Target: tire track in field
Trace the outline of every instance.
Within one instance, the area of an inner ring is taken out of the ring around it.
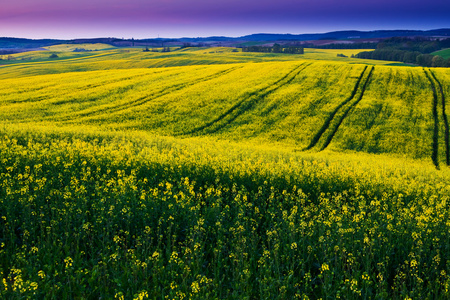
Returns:
[[[332,131],[328,136],[325,142],[321,148],[320,151],[324,150],[331,142],[337,131],[344,120],[350,111],[352,109],[360,102],[363,97],[368,84],[369,83],[375,67],[372,66],[372,67],[362,87],[361,92],[359,96],[356,101],[349,105],[349,106],[334,127]]]
[[[130,108],[139,106],[144,104],[150,101],[182,89],[188,86],[191,86],[200,83],[218,78],[234,71],[237,69],[242,68],[242,66],[236,66],[225,70],[194,80],[190,82],[185,82],[178,84],[173,85],[163,90],[151,95],[147,95],[126,103],[118,105],[112,107],[108,107],[96,110],[92,112],[81,113],[76,116],[78,117],[87,117],[94,114],[111,113],[116,113]]]
[[[162,71],[147,73],[132,74],[111,79],[105,78],[100,81],[95,83],[91,83],[85,86],[79,87],[87,91],[96,89],[96,88],[105,86],[113,84],[124,81],[128,81],[150,75],[158,74],[162,74],[166,72],[166,70]],[[69,121],[73,119],[77,118],[87,109],[93,108],[96,106],[92,106],[83,110],[77,111],[72,111],[56,116],[53,114],[47,115],[41,118],[41,120],[55,120],[56,117],[60,121]],[[126,92],[132,89],[138,85],[146,83],[142,81],[137,83],[129,83],[120,87],[116,89],[111,89],[106,91],[106,93],[102,94],[102,97],[106,97],[113,94],[117,93],[117,89],[122,92]],[[66,104],[77,100],[76,98],[75,99],[61,100],[48,103],[53,106]],[[49,101],[48,95],[41,95],[41,96],[31,99],[34,102]],[[64,89],[65,93],[58,92],[58,97],[74,93],[75,89]],[[33,121],[35,117],[29,117],[21,120],[28,121]],[[175,73],[168,76],[170,77],[179,75],[181,73]],[[85,101],[86,102],[92,102],[96,99]],[[20,101],[21,103],[26,101]]]
[[[110,81],[105,80],[105,81],[93,84],[90,84],[84,87],[83,87],[86,91],[93,90],[97,88],[102,86],[109,85],[124,81],[127,81],[146,76],[146,74],[138,74],[136,75],[128,76],[114,79]],[[60,121],[68,121],[75,118],[78,118],[84,114],[83,110],[76,112],[70,112],[57,116],[52,115],[44,117],[43,120],[55,120],[55,116]],[[143,84],[143,82],[134,83],[132,82],[115,89],[111,89],[106,91],[106,93],[102,94],[102,97],[107,97],[114,94],[119,90],[123,93],[128,91],[136,87],[136,85]],[[50,103],[52,106],[61,105],[72,102],[73,101],[77,101],[76,97],[75,99],[68,99],[51,102]],[[65,93],[59,93],[58,96],[70,94],[74,92],[74,90],[70,89]],[[42,98],[35,101],[35,102],[44,101],[49,99],[45,97],[39,97]],[[90,102],[95,101],[95,99],[86,101],[86,102]],[[88,109],[96,106],[92,106],[87,108]]]
[[[438,79],[437,78],[434,72],[429,69],[430,70],[428,70],[434,79],[437,84],[438,85],[441,98],[442,110],[442,115],[444,123],[445,130],[445,134],[444,138],[445,140],[446,160],[446,165],[450,167],[450,142],[449,144],[450,136],[450,132],[448,120],[446,112],[446,105],[445,96],[442,85]]]
[[[179,135],[197,134],[202,131],[208,131],[204,133],[214,133],[220,130],[228,125],[241,115],[246,111],[250,110],[254,105],[257,100],[265,97],[274,92],[283,86],[293,81],[299,73],[313,63],[308,64],[302,64],[297,67],[269,86],[261,90],[249,93],[248,96],[234,105],[219,116],[203,125],[192,130],[187,132],[181,133]],[[219,122],[223,120],[225,120],[221,125]],[[286,81],[283,83],[281,82]]]
[[[235,67],[222,71],[216,73],[193,81],[188,83],[184,82],[183,83],[171,86],[169,88],[159,91],[154,94],[144,96],[134,100],[134,101],[116,105],[112,105],[106,104],[94,110],[93,107],[89,107],[89,112],[83,111],[76,113],[72,113],[66,116],[66,118],[60,120],[64,121],[68,121],[75,118],[80,118],[93,117],[98,116],[104,114],[116,113],[130,108],[136,106],[144,104],[147,102],[175,91],[180,89],[187,85],[196,84],[200,82],[213,79],[241,67],[242,66]],[[169,76],[171,77],[179,75],[181,73],[176,73]],[[111,93],[116,93],[116,91],[112,89]],[[135,84],[131,86],[135,86]],[[142,84],[143,82],[139,83]]]
[[[278,107],[277,103],[273,103],[269,105],[268,105],[262,110],[260,114],[261,116],[265,116],[269,115],[272,111]],[[299,70],[298,74],[296,76],[306,69],[307,67],[311,65],[311,63],[307,64],[305,64],[301,70]],[[286,105],[285,103],[284,105]]]
[[[53,93],[49,96],[48,94],[35,97],[31,98],[27,98],[23,100],[16,100],[10,101],[6,104],[35,104],[44,101],[49,102],[43,104],[51,105],[52,107],[67,104],[65,103],[76,102],[77,100],[72,98],[61,100],[51,98]],[[82,87],[87,91],[106,85],[114,84],[118,82],[130,80],[144,76],[141,74],[137,74],[139,75],[135,75],[118,78],[108,81],[108,79],[104,80],[98,83],[92,84]],[[53,121],[56,117],[60,121],[67,121],[79,116],[77,112],[69,112],[67,113],[56,116],[52,113],[44,115],[40,119],[41,121],[48,120]],[[58,91],[57,97],[60,98],[63,96],[74,93],[75,89],[64,89],[64,92]],[[135,87],[136,84],[129,84],[120,88],[123,91],[127,91]],[[35,120],[36,116],[31,116],[21,119],[22,121],[31,122]],[[110,90],[101,95],[105,97],[114,93],[114,90]],[[84,102],[91,102],[96,100],[90,100]]]
[[[144,74],[138,74],[136,75],[118,78],[115,79],[110,81],[105,80],[105,81],[94,84],[89,84],[84,87],[80,87],[87,91],[89,90],[93,90],[99,87],[102,87],[120,82],[124,82],[136,79],[145,76]],[[116,88],[122,92],[127,91],[135,87],[138,83],[133,83],[126,85]],[[53,105],[59,105],[67,103],[72,101],[75,99],[70,99],[66,100],[62,100],[50,103]],[[101,96],[105,97],[109,95],[117,93],[117,90],[110,89],[103,95]],[[68,90],[66,94],[70,94],[73,93],[73,90]],[[70,114],[74,116],[76,115],[74,114]],[[89,100],[92,101],[96,101],[94,100]],[[59,96],[61,95],[60,93]]]
[[[116,52],[112,53],[107,53],[95,54],[87,56],[80,57],[68,58],[56,60],[49,60],[30,62],[21,62],[17,63],[0,65],[0,68],[3,68],[15,66],[32,66],[44,64],[57,64],[63,62],[69,62],[87,59],[95,58],[114,55],[114,54],[118,54],[120,52]]]
[[[331,114],[327,118],[322,126],[313,138],[310,143],[304,150],[304,151],[312,149],[318,142],[319,141],[321,137],[329,127],[331,123],[335,116],[343,106],[349,103],[355,96],[358,89],[360,85],[360,83],[364,75],[367,68],[367,66],[366,65],[358,78],[358,79],[349,97],[338,105]]]
[[[167,72],[167,70],[163,70],[165,71],[162,71],[144,74],[139,74],[132,76],[124,77],[113,80],[115,81],[110,81],[106,82],[107,85],[112,84],[123,81],[131,80],[147,76],[152,76],[158,74],[158,75],[163,74]],[[110,90],[106,95],[112,94],[116,94],[118,89],[122,92],[127,91],[137,85],[141,85],[145,83],[144,81],[140,81],[142,82],[132,83],[126,86],[115,89]],[[105,83],[100,83],[95,85],[93,84],[86,86],[86,88],[92,89],[105,85]],[[181,74],[181,72],[176,72],[178,73],[169,74],[165,79],[171,78],[177,76]],[[82,116],[87,115],[92,113],[83,113],[81,112],[76,115],[78,116]]]
[[[430,75],[424,67],[423,70],[426,76],[430,83],[433,94],[432,112],[434,121],[433,137],[432,146],[432,153],[431,158],[435,166],[439,171],[439,162],[438,158],[439,150],[439,129],[438,110],[437,105],[438,107],[438,99],[437,90],[435,84],[435,83]],[[428,70],[430,73],[432,72]]]
[[[72,102],[77,102],[76,97],[75,99],[71,98],[62,100],[54,100],[49,99],[48,95],[44,95],[36,98],[30,98],[33,104],[43,101],[49,101],[48,105],[51,105],[52,107],[66,104]],[[50,114],[42,117],[41,120],[47,120],[54,121],[56,118],[59,121],[68,121],[75,118],[79,117],[79,112],[75,112],[69,111],[69,112],[59,115]],[[140,74],[139,75],[129,76],[116,79],[109,81],[96,84],[90,84],[89,86],[83,87],[88,91],[106,85],[114,84],[118,82],[132,80],[132,79],[141,77],[144,75]],[[136,83],[132,83],[120,87],[119,89],[123,92],[133,89],[136,85]],[[75,90],[71,89],[67,89],[65,93],[58,93],[59,98],[65,95],[72,94]],[[102,94],[102,97],[106,97],[112,94],[116,93],[117,90],[108,90],[106,93]],[[32,121],[36,118],[34,116],[30,116],[30,117],[22,119],[24,121]],[[92,102],[96,100],[94,99],[92,100],[82,101],[84,102]],[[19,103],[27,103],[31,101],[22,101]]]
[[[263,118],[263,124],[258,129],[253,131],[251,136],[255,137],[263,133],[267,132],[277,123],[283,120],[288,116],[287,114],[279,113],[277,115],[276,111],[280,106],[280,101],[274,101],[264,106],[258,114],[258,117]],[[287,107],[297,100],[294,98],[288,101],[284,101],[281,106],[285,106]],[[298,75],[302,73],[307,67],[311,65],[311,63],[304,65],[300,71]],[[297,80],[297,84],[304,81],[305,77]],[[271,116],[279,117],[275,119],[270,117],[270,116],[274,110],[276,112]]]
[[[122,76],[111,79],[105,77],[96,83],[90,83],[85,86],[77,87],[84,90],[90,90],[107,85],[116,84],[114,83],[131,80],[147,75],[148,74],[141,74]],[[28,98],[21,100],[14,100],[8,102],[10,103],[18,103],[35,102],[39,102],[45,100],[49,100],[49,95],[40,95],[33,98]],[[47,86],[41,87],[31,90],[23,92],[21,93],[25,93],[36,92],[42,90],[50,89],[54,87],[60,86],[60,83],[56,82]],[[58,90],[58,97],[69,94],[73,93],[75,91],[72,89],[65,89],[62,91]],[[69,101],[58,101],[50,104],[58,105]],[[108,95],[116,92],[113,89],[104,95]],[[124,85],[123,89],[127,89],[129,87]],[[159,74],[164,72],[155,72],[154,74]],[[78,80],[80,78],[75,78]]]

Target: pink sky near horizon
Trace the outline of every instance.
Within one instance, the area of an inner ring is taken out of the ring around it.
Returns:
[[[189,0],[80,0],[76,1],[52,0],[16,0],[0,4],[0,36],[8,36],[32,38],[76,38],[99,37],[152,38],[159,36],[164,37],[191,37],[216,35],[239,36],[254,33],[291,33],[295,34],[324,32],[339,30],[417,29],[450,28],[450,1],[438,0],[421,1],[415,0],[377,0],[356,1],[352,0],[277,0],[242,1],[234,0]]]

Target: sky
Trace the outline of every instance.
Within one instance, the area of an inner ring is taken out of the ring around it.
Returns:
[[[186,37],[231,36],[236,37],[254,33],[288,33],[292,34],[319,33],[342,30],[357,30],[414,29],[423,30],[443,28],[450,28],[450,0],[282,0],[0,0],[0,37],[45,38],[71,39],[78,38],[110,37],[139,39],[160,37],[171,38]]]

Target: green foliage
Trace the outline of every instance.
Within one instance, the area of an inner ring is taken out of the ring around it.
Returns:
[[[297,54],[304,54],[304,49],[303,47],[295,46],[282,46],[279,44],[275,43],[272,47],[266,46],[254,46],[244,47],[242,48],[242,52],[253,52],[272,53],[276,53]]]
[[[397,37],[387,39],[382,42],[378,43],[377,49],[374,51],[357,53],[356,57],[365,59],[386,60],[397,61],[415,64],[426,67],[450,67],[450,60],[446,60],[435,51],[439,50],[443,48],[448,48],[450,45],[450,39],[436,40],[432,40],[424,38],[414,38],[416,39]]]

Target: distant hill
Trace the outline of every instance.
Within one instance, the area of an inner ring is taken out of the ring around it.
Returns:
[[[389,30],[367,31],[338,31],[319,34],[301,34],[297,35],[287,34],[255,34],[244,37],[241,39],[251,40],[255,40],[255,41],[268,39],[269,40],[295,40],[299,41],[318,40],[324,39],[331,40],[363,39],[382,38],[387,38],[401,36],[421,36],[425,37],[440,36],[450,37],[450,29],[439,29],[435,30],[424,31],[410,30]]]
[[[68,40],[46,39],[32,39],[5,37],[0,37],[0,49],[10,49],[19,51],[19,49],[28,49],[46,47],[62,43],[69,44],[94,43],[102,43],[120,47],[139,46],[145,45],[154,46],[162,46],[163,44],[188,43],[201,44],[226,43],[230,45],[246,42],[263,42],[286,41],[307,41],[330,40],[338,40],[342,41],[349,40],[381,39],[393,37],[450,37],[450,28],[445,29],[439,29],[423,31],[419,30],[392,30],[358,31],[354,30],[346,31],[337,31],[325,33],[309,34],[270,34],[264,33],[254,34],[238,37],[213,36],[211,37],[196,37],[198,38],[187,37],[174,39],[168,38],[144,39],[128,39],[106,38],[76,39]]]
[[[325,33],[311,34],[266,34],[264,33],[248,35],[234,38],[226,37],[215,37],[193,38],[181,38],[180,41],[189,42],[206,42],[214,40],[215,41],[270,41],[283,40],[302,41],[323,40],[321,39],[334,40],[361,39],[386,38],[404,36],[414,36],[431,37],[435,36],[444,37],[450,37],[450,29],[438,29],[434,30],[423,31],[417,30],[388,30],[366,31],[338,31]]]

